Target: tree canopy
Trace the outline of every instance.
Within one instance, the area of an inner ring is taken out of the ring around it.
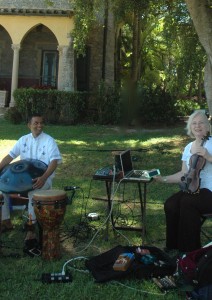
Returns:
[[[75,49],[78,54],[83,54],[85,47],[87,38],[93,26],[97,24],[104,27],[105,9],[107,4],[116,17],[114,26],[121,29],[120,32],[118,48],[116,51],[120,57],[120,69],[116,71],[118,75],[117,79],[122,85],[129,80],[136,83],[153,88],[159,87],[171,93],[176,98],[196,97],[201,102],[204,95],[203,84],[203,74],[206,57],[205,52],[194,29],[192,21],[187,10],[186,1],[179,0],[173,1],[160,0],[156,1],[148,0],[90,0],[86,1],[80,0],[75,0],[75,18],[74,45]]]
[[[198,36],[199,40],[204,48],[207,56],[207,60],[205,68],[205,76],[204,83],[205,89],[210,115],[212,115],[212,47],[211,42],[212,20],[212,0],[185,0],[186,3]]]

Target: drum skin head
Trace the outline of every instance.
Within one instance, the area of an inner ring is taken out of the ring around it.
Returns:
[[[0,191],[4,192],[5,193],[20,193],[27,192],[33,189],[32,187],[33,183],[32,184],[32,179],[39,177],[43,175],[47,168],[47,165],[43,162],[39,160],[31,159],[27,159],[25,160],[20,160],[16,162],[10,164],[5,167],[0,174]]]
[[[66,198],[66,192],[62,190],[52,189],[48,189],[50,190],[36,190],[33,194],[33,200],[40,200],[49,201],[62,200]]]

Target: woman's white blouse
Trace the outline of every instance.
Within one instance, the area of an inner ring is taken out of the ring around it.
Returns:
[[[212,163],[206,160],[205,166],[203,168],[200,172],[200,188],[206,188],[212,191]],[[182,161],[185,161],[189,171],[189,165],[190,159],[192,155],[191,150],[192,142],[190,142],[184,149],[184,151],[182,155]],[[212,155],[212,139],[211,137],[204,143],[203,147],[207,149],[210,155]]]

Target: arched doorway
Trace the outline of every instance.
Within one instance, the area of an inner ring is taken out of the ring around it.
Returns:
[[[51,30],[45,26],[40,24],[32,29],[27,34],[24,38],[21,44],[20,56],[19,71],[19,76],[18,87],[44,87],[49,86],[57,88],[58,64],[58,53],[57,48],[58,44],[57,40]]]
[[[8,33],[3,26],[0,25],[0,89],[1,91],[5,91],[7,92],[7,96],[5,99],[5,104],[2,103],[1,106],[8,106],[9,104],[11,86],[12,68],[13,55],[13,51],[11,47],[12,42],[11,38]]]

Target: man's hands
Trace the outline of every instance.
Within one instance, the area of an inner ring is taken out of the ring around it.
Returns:
[[[36,177],[38,178],[32,179],[33,185],[33,189],[38,189],[42,188],[43,184],[44,185],[46,181],[47,180],[42,177]]]
[[[33,189],[38,189],[42,188],[42,187],[45,183],[47,179],[55,170],[57,166],[57,160],[52,160],[50,164],[49,164],[47,169],[45,173],[40,177],[35,178],[32,180],[34,184],[33,185]]]

